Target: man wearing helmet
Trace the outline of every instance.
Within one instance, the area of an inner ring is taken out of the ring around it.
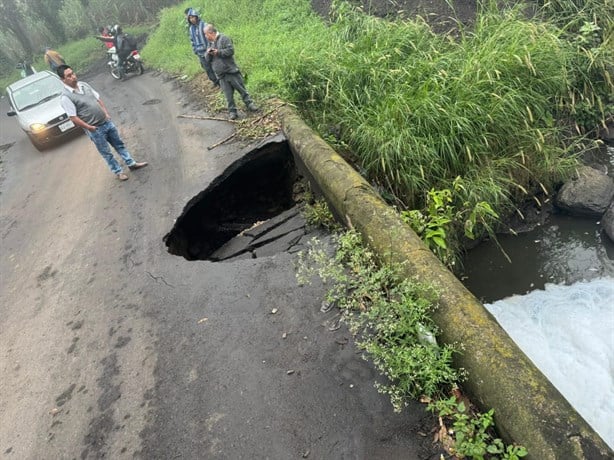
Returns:
[[[190,39],[194,53],[198,56],[201,66],[205,71],[210,80],[215,86],[219,86],[219,82],[217,77],[211,66],[211,63],[207,61],[206,56],[208,45],[207,37],[205,37],[204,30],[207,25],[205,21],[201,20],[198,11],[192,8],[190,8],[185,10],[187,21],[189,25],[189,31]]]
[[[124,76],[124,65],[125,61],[130,55],[132,51],[135,47],[135,43],[131,43],[126,34],[124,34],[120,25],[115,25],[110,31],[113,36],[105,36],[103,35],[94,37],[104,42],[111,42],[115,48],[118,59],[118,69],[121,76]]]

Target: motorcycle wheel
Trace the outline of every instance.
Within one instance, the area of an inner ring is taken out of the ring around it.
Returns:
[[[138,62],[134,65],[136,66],[136,71],[137,75],[142,75],[144,71],[144,68],[142,62]]]
[[[114,67],[110,70],[112,77],[118,80],[122,79],[122,76],[119,69],[120,68]]]

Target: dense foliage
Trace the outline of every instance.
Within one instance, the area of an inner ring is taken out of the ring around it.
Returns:
[[[14,71],[16,63],[26,60],[32,63],[42,56],[45,45],[55,48],[97,33],[99,27],[118,23],[123,25],[154,22],[161,8],[179,3],[175,0],[38,0],[34,1],[16,0],[0,0],[0,75],[4,76],[9,75]]]
[[[452,206],[470,213],[481,201],[489,204],[497,215],[503,216],[524,200],[540,192],[549,192],[573,170],[579,140],[569,138],[566,121],[578,114],[578,93],[590,94],[595,120],[603,120],[607,114],[605,96],[613,91],[612,81],[607,79],[607,43],[600,43],[590,57],[567,39],[563,30],[548,22],[527,19],[519,6],[502,11],[492,7],[483,10],[471,30],[460,28],[458,38],[438,36],[423,21],[389,22],[366,16],[343,2],[338,7],[328,46],[319,54],[304,53],[293,67],[289,87],[296,101],[321,131],[345,150],[368,178],[383,189],[390,199],[408,208],[424,208],[429,191],[450,188],[453,181],[461,178],[465,185],[453,191]],[[584,69],[596,69],[601,79]],[[590,90],[597,85],[603,91]]]
[[[257,2],[238,0],[231,2],[219,1],[215,9],[205,10],[204,17],[234,39],[239,63],[247,76],[249,89],[261,97],[279,95],[296,104],[311,124],[361,171],[389,201],[404,209],[421,209],[430,224],[442,223],[442,228],[429,229],[446,236],[447,242],[432,240],[442,259],[454,262],[463,235],[477,237],[494,229],[497,221],[527,200],[549,193],[575,169],[577,156],[588,144],[581,135],[597,128],[612,111],[612,20],[596,19],[601,2],[585,0],[582,12],[574,11],[572,28],[559,8],[555,14],[552,3],[532,20],[520,6],[501,9],[490,3],[485,4],[471,29],[460,26],[453,36],[436,34],[424,20],[386,21],[366,15],[346,2],[335,2],[331,22],[328,26],[310,11],[308,1],[264,0]],[[175,11],[173,19],[164,19],[143,55],[151,61],[176,72],[198,72],[186,39],[175,32],[183,18]],[[438,215],[428,215],[428,197],[450,191],[450,201],[437,213],[455,217],[447,222]],[[170,44],[171,54],[166,53],[163,44]]]

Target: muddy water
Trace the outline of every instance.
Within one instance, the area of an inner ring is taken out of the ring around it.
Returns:
[[[535,230],[515,236],[509,235],[498,236],[498,242],[512,261],[507,260],[495,242],[489,241],[481,244],[467,255],[464,262],[464,272],[461,279],[468,289],[484,302],[492,302],[516,294],[524,294],[537,289],[543,289],[546,283],[569,285],[580,281],[606,277],[614,277],[614,244],[602,230],[598,219],[578,218],[560,214],[552,214],[544,225],[538,226]],[[614,177],[614,146],[605,146],[584,161]]]
[[[500,243],[513,260],[510,264],[493,243],[483,244],[471,253],[466,262],[467,273],[466,286],[484,302],[486,307],[516,343],[610,447],[614,448],[614,426],[611,421],[614,414],[614,335],[614,245],[602,231],[597,221],[554,215],[545,226],[515,237],[507,236],[499,238]]]
[[[463,282],[485,305],[509,335],[608,444],[614,448],[614,427],[611,422],[614,415],[614,339],[612,332],[614,325],[614,244],[601,229],[600,221],[593,219],[581,219],[555,213],[542,225],[530,232],[515,236],[503,235],[498,238],[501,248],[509,255],[511,262],[506,259],[499,247],[492,241],[481,244],[466,256]],[[602,165],[611,173],[614,162],[614,149],[609,149]]]
[[[614,277],[614,245],[602,230],[598,220],[574,218],[564,215],[552,215],[547,223],[532,231],[515,236],[503,235],[498,237],[499,243],[512,261],[508,261],[493,241],[483,243],[468,254],[464,262],[465,268],[462,280],[469,290],[484,302],[492,302],[516,294],[524,294],[537,289],[543,289],[546,283],[569,285],[579,281],[607,277]]]

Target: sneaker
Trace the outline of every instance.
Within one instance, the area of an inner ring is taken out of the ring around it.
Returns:
[[[121,181],[125,181],[128,180],[129,176],[122,172],[116,175],[117,179]]]
[[[250,111],[254,112],[259,110],[259,107],[254,104],[255,103],[251,103],[247,105],[247,109]]]
[[[236,120],[238,118],[238,114],[235,112],[230,112],[229,116],[229,120]]]
[[[136,170],[144,167],[148,165],[148,163],[146,162],[137,162],[134,164],[129,166],[129,169],[132,170]]]

